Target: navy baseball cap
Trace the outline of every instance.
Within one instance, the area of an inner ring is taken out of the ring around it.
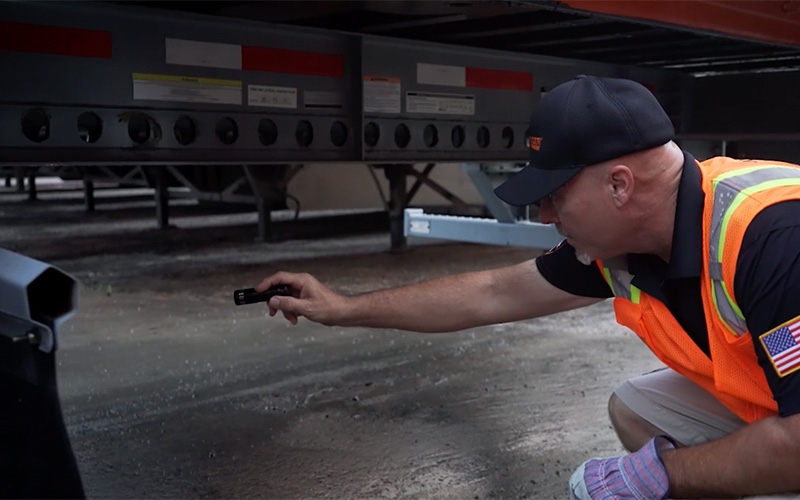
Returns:
[[[521,206],[536,203],[558,189],[585,167],[662,145],[673,139],[675,131],[672,122],[654,95],[644,86],[631,80],[581,75],[554,88],[543,97],[532,114],[527,139],[530,152],[530,163],[495,189],[497,197],[510,205]]]

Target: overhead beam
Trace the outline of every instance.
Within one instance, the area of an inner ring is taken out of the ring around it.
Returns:
[[[468,20],[467,14],[452,14],[454,15],[437,16],[408,20],[376,25],[369,25],[364,27],[361,31],[365,33],[377,33],[396,30],[412,28],[417,28],[425,26],[438,25]]]
[[[657,30],[642,28],[641,30],[635,31],[610,33],[591,36],[582,36],[573,38],[551,39],[519,43],[514,45],[513,48],[524,49],[528,49],[542,47],[553,47],[574,44],[583,44],[591,42],[595,42],[611,40],[616,40],[628,38],[634,38],[644,36],[656,36],[661,33]]]
[[[666,37],[673,37],[673,34],[668,34],[659,39],[640,43],[627,44],[622,48],[618,43],[608,44],[593,44],[590,46],[582,46],[569,52],[572,54],[582,56],[612,52],[622,52],[635,53],[641,51],[646,51],[646,54],[636,54],[642,58],[646,57],[651,58],[653,54],[670,53],[674,50],[683,47],[698,47],[713,42],[717,42],[714,39],[700,40],[696,37],[684,34],[684,38],[668,40]]]
[[[402,37],[419,38],[441,41],[447,36],[465,34],[487,30],[511,28],[523,26],[528,27],[540,24],[567,20],[577,16],[573,14],[565,14],[546,11],[522,11],[506,8],[500,8],[489,3],[478,3],[479,8],[469,8],[459,12],[438,15],[420,16],[416,19],[408,19],[408,16],[401,16],[399,20],[376,23],[371,23],[367,26],[371,29],[377,24],[380,32]],[[428,20],[433,21],[416,24],[417,20]],[[459,14],[462,18],[455,18]]]
[[[684,70],[691,69],[694,73],[709,72],[739,72],[760,70],[781,71],[796,71],[800,70],[800,55],[795,57],[775,58],[767,58],[744,60],[726,63],[722,63],[708,62],[701,65],[680,63],[661,66],[665,68],[681,69]]]
[[[770,50],[771,47],[757,46],[753,47],[734,45],[729,47],[711,45],[705,46],[699,44],[695,47],[685,47],[663,52],[657,51],[650,53],[646,51],[639,53],[621,54],[615,59],[623,63],[634,61],[647,61],[647,63],[661,65],[675,63],[687,62],[692,60],[705,59],[716,61],[723,60],[747,59],[752,57],[777,56],[774,50]]]
[[[695,53],[691,56],[687,56],[680,54],[673,54],[668,57],[663,56],[651,58],[648,60],[644,60],[641,64],[659,67],[676,67],[689,68],[693,66],[705,66],[711,64],[731,64],[739,62],[752,61],[767,61],[792,60],[800,58],[800,54],[769,51],[760,51],[759,50],[744,50],[736,53],[725,55],[713,52],[704,54],[700,52]],[[631,60],[626,58],[623,62]]]
[[[598,18],[587,18],[583,19],[565,20],[540,24],[528,23],[519,26],[515,26],[481,30],[473,30],[457,33],[448,34],[438,37],[439,41],[451,42],[498,36],[523,34],[528,33],[548,31],[600,24],[608,22],[607,20]]]

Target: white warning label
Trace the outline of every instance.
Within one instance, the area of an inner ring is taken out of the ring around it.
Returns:
[[[210,67],[217,68],[234,69],[238,70],[242,69],[242,47],[238,45],[169,38],[165,38],[165,45],[166,64]]]
[[[248,85],[248,105],[252,106],[293,109],[297,109],[297,97],[298,93],[297,88],[289,87],[266,86],[260,85]]]
[[[466,68],[462,66],[454,66],[435,64],[417,63],[417,83],[420,84],[462,87],[466,87]]]
[[[402,97],[401,86],[401,80],[396,78],[370,77],[368,76],[363,78],[363,111],[366,113],[384,113],[399,114],[401,111],[401,101]]]
[[[470,95],[450,94],[423,92],[406,92],[406,108],[408,113],[442,114],[453,115],[475,115],[475,96]]]

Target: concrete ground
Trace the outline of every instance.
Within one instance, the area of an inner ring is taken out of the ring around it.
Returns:
[[[633,334],[615,324],[610,303],[546,318],[437,335],[359,328],[328,328],[302,320],[296,327],[267,316],[263,304],[237,307],[232,300],[233,289],[251,287],[276,270],[308,271],[338,292],[357,293],[453,273],[511,264],[536,255],[531,250],[413,240],[407,253],[390,255],[382,221],[365,217],[345,235],[255,243],[255,214],[229,212],[220,215],[187,203],[173,209],[175,230],[156,231],[151,200],[117,190],[99,190],[96,213],[84,213],[79,193],[42,189],[39,201],[29,202],[9,188],[0,191],[0,245],[60,267],[80,281],[79,310],[61,332],[58,373],[65,418],[89,498],[567,498],[567,481],[574,468],[589,457],[615,454],[621,451],[607,418],[605,401],[619,382],[660,365]],[[307,233],[330,228],[331,222],[311,223]]]

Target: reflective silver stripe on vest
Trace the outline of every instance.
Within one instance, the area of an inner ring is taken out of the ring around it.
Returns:
[[[755,188],[754,192],[775,187],[773,182],[760,188],[756,187],[766,182],[788,180],[794,184],[800,177],[800,169],[790,167],[763,165],[726,173],[719,176],[713,183],[713,202],[710,239],[709,273],[712,281],[712,290],[716,307],[720,316],[736,334],[741,335],[747,331],[746,323],[733,298],[729,296],[725,287],[722,272],[722,263],[724,242],[723,238],[726,225],[726,215],[732,207],[737,198],[743,191]]]
[[[606,279],[611,279],[610,285],[615,296],[623,298],[632,301],[632,289],[631,285],[633,277],[631,274],[626,271],[617,269],[610,269],[606,267],[604,268]]]

